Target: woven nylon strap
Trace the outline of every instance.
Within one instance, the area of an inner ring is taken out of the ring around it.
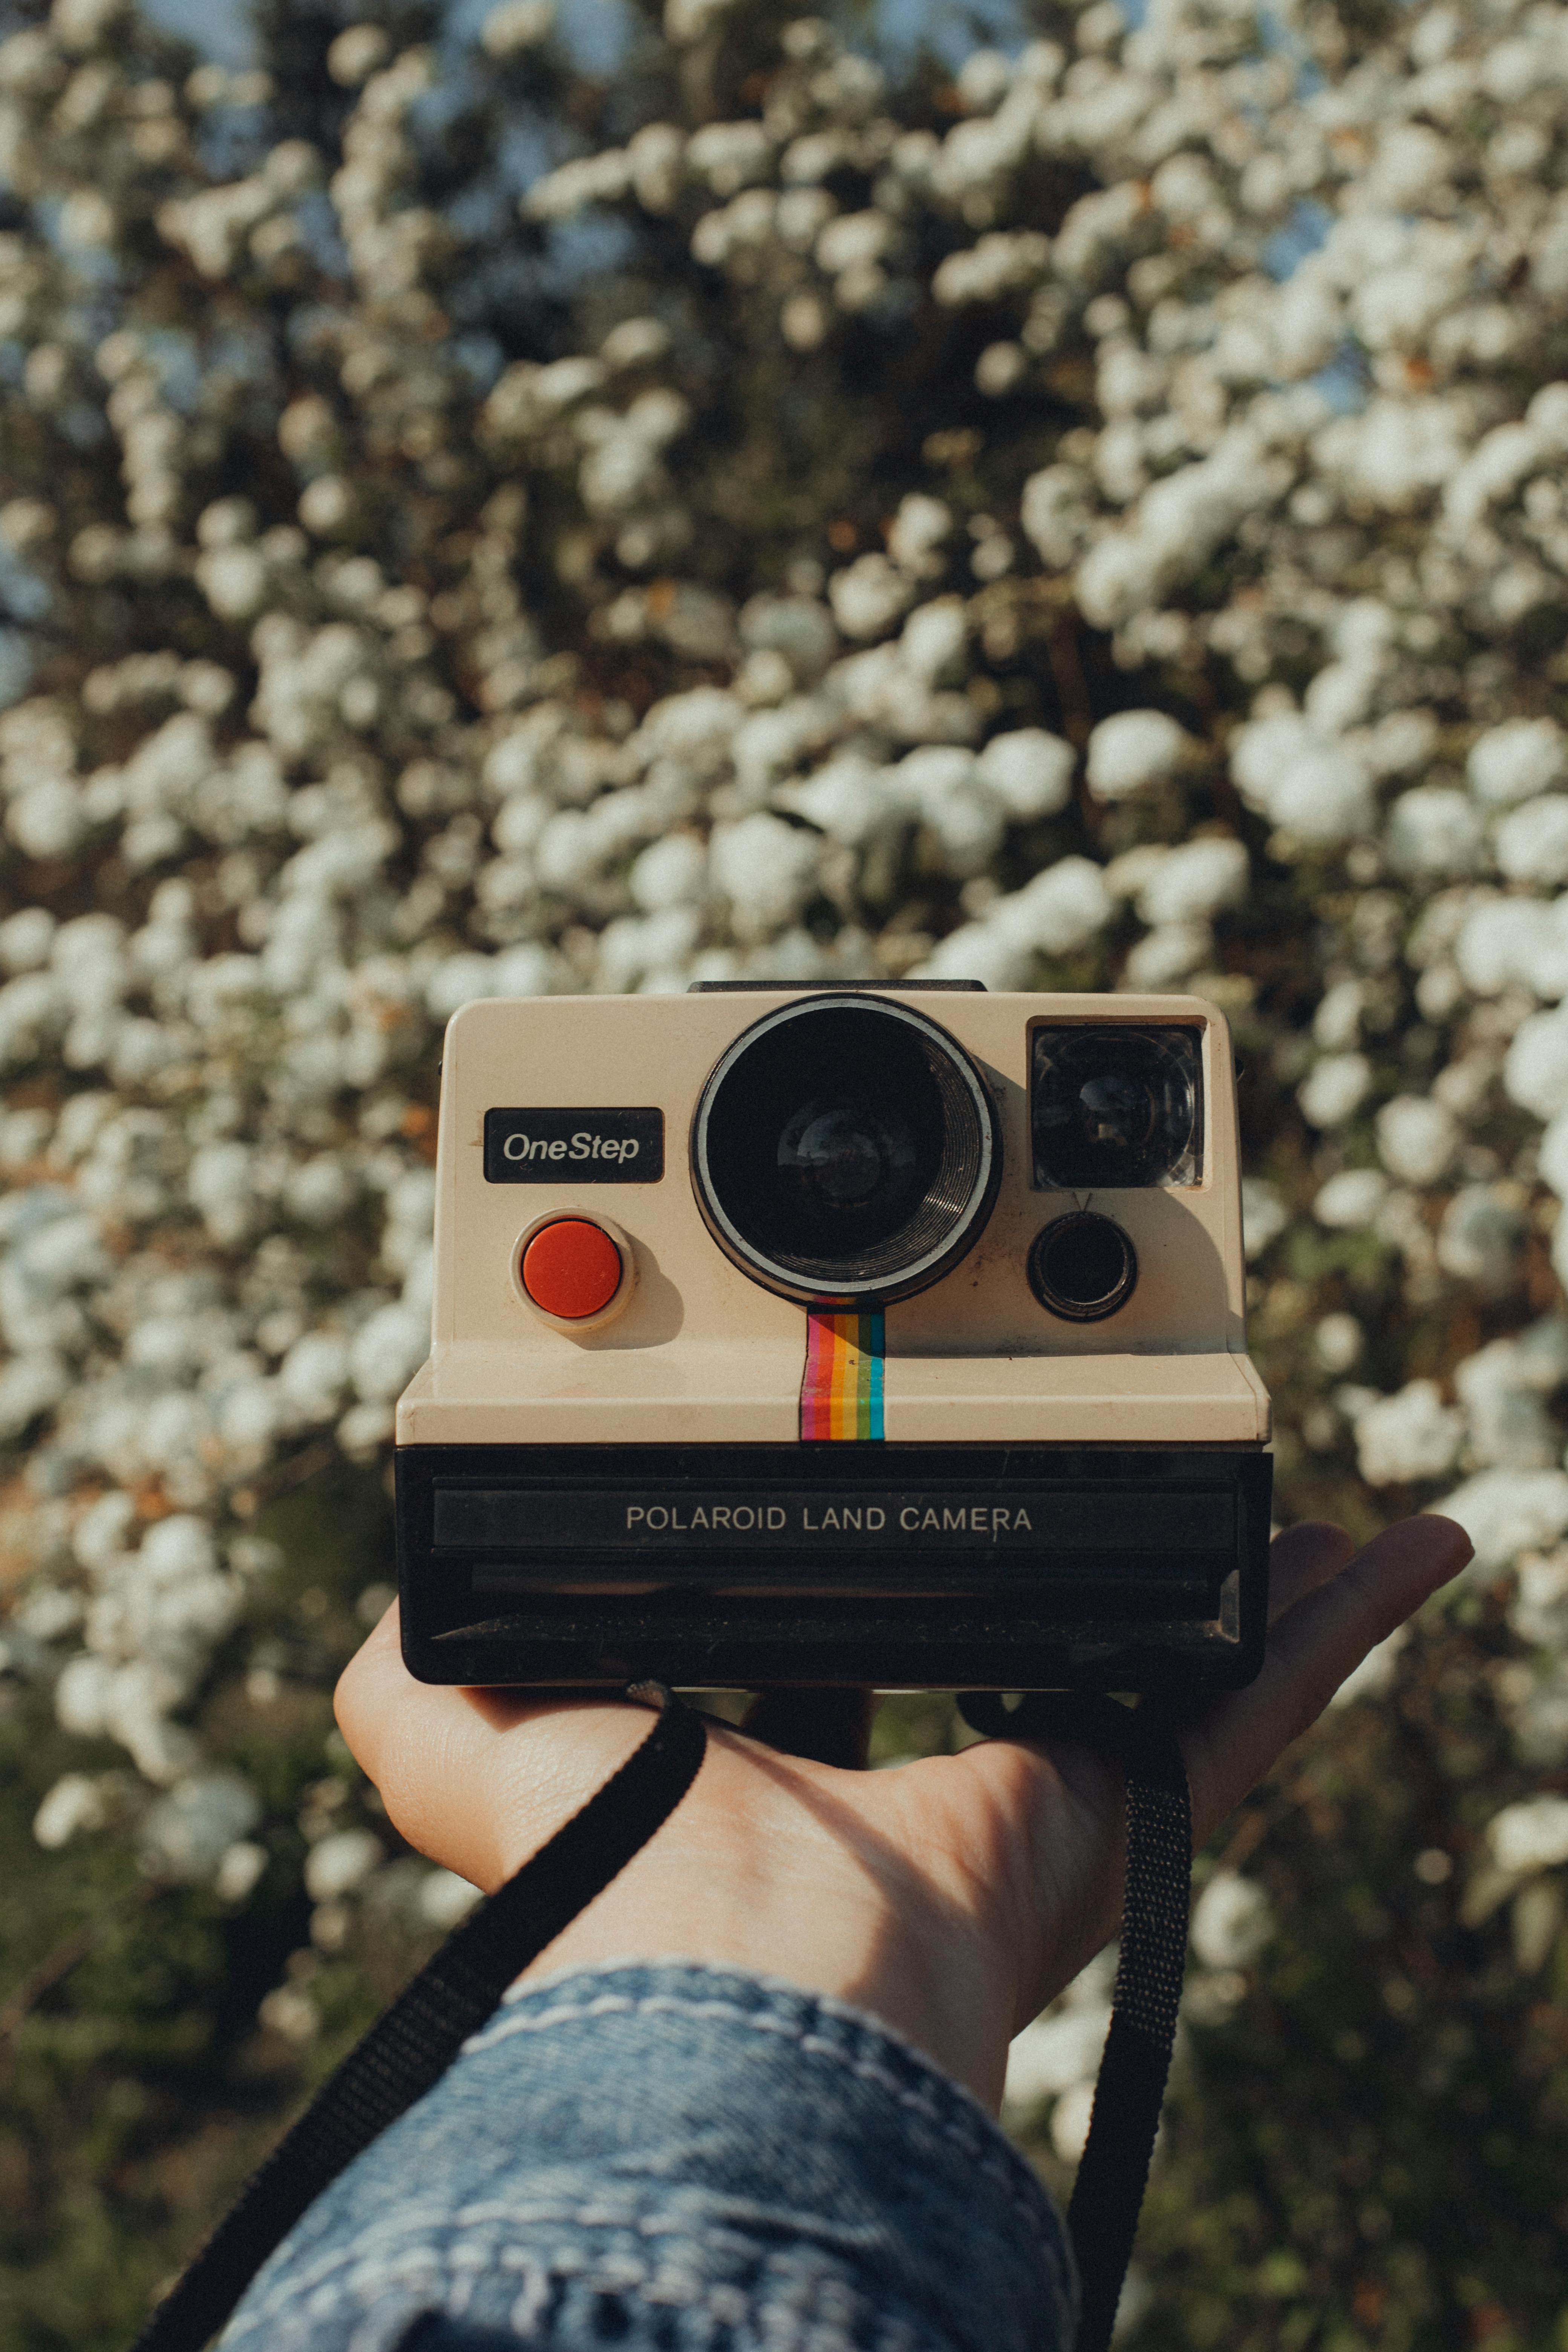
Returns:
[[[1068,2218],[1080,2282],[1081,2309],[1075,2352],[1106,2352],[1134,2239],[1169,2070],[1184,1976],[1191,1885],[1191,1810],[1185,1767],[1169,1719],[1147,1700],[1135,1709],[1090,1695],[1029,1694],[1010,1712],[996,1694],[964,1694],[958,1705],[972,1727],[991,1737],[1071,1740],[1115,1756],[1126,1772],[1126,1875],[1119,1962],[1110,2028],[1096,2085],[1089,2137],[1080,2161]]]
[[[703,1719],[658,1684],[638,1684],[626,1695],[661,1710],[654,1728],[623,1766],[504,1885],[471,1913],[351,2053],[246,2185],[237,2201],[151,2317],[132,2352],[198,2352],[226,2321],[253,2276],[315,2199],[353,2159],[437,2082],[468,2038],[492,2014],[513,1979],[613,1880],[669,1816],[695,1780],[706,1748]]]

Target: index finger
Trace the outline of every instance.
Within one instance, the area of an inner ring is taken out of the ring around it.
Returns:
[[[379,1791],[395,1828],[414,1847],[489,1889],[510,1873],[519,1857],[580,1806],[647,1734],[646,1712],[619,1698],[420,1683],[402,1660],[398,1605],[395,1601],[344,1670],[334,1693],[335,1717],[349,1749]],[[575,1719],[573,1738],[552,1738],[552,1727],[567,1715]]]
[[[1269,1632],[1263,1669],[1252,1685],[1229,1696],[1190,1723],[1181,1735],[1192,1790],[1194,1841],[1200,1843],[1270,1768],[1286,1748],[1316,1719],[1342,1682],[1374,1647],[1464,1567],[1474,1550],[1465,1528],[1436,1514],[1399,1521],[1378,1535],[1344,1566],[1285,1610]]]

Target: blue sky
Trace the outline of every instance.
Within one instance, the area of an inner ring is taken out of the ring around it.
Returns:
[[[883,38],[895,49],[914,47],[922,37],[956,65],[982,39],[1004,47],[1016,47],[1026,36],[1016,0],[879,0],[877,13]],[[234,68],[252,62],[253,45],[245,0],[142,0],[147,16],[184,37],[216,61]],[[560,0],[560,30],[578,64],[586,71],[612,71],[624,45],[626,13],[619,0]],[[452,29],[460,35],[475,33],[494,0],[451,0],[447,12]],[[1139,16],[1142,9],[1133,5],[1128,13]]]

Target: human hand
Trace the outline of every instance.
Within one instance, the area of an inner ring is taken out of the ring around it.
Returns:
[[[990,1741],[876,1774],[793,1754],[824,1721],[820,1694],[779,1694],[763,1699],[743,1733],[711,1725],[707,1759],[689,1794],[645,1849],[534,1963],[530,1975],[611,1959],[680,1958],[736,1966],[835,1994],[879,2015],[996,2110],[1010,2040],[1117,1930],[1121,1895],[1123,1789],[1120,1769],[1074,1742]],[[411,1845],[491,1893],[595,1790],[647,1733],[647,1714],[625,1701],[542,1699],[510,1690],[424,1685],[403,1666],[395,1603],[341,1677],[335,1705],[343,1737]],[[1342,1529],[1310,1522],[1279,1536],[1271,1553],[1271,1625],[1264,1670],[1252,1685],[1195,1710],[1179,1732],[1192,1789],[1194,1844],[1200,1844],[1321,1710],[1359,1661],[1466,1563],[1472,1547],[1456,1523],[1427,1515],[1391,1526],[1357,1554]]]

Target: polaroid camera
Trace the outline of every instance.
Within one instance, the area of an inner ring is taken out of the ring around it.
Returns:
[[[470,1003],[449,1024],[441,1088],[433,1350],[397,1405],[396,1495],[404,1652],[426,1681],[591,1688],[651,1675],[676,1685],[1205,1691],[1246,1683],[1262,1662],[1270,1499],[1269,1398],[1247,1355],[1233,1053],[1223,1015],[1195,996],[989,994],[975,983],[698,988],[688,995]]]

